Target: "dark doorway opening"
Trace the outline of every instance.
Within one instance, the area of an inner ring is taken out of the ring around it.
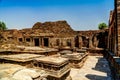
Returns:
[[[75,38],[75,47],[79,47],[79,37],[77,35]]]
[[[26,38],[26,41],[29,42],[30,42],[30,38]]]
[[[49,46],[49,39],[48,38],[44,38],[44,46],[47,47]]]
[[[67,46],[71,47],[71,39],[67,39]]]
[[[35,38],[34,41],[35,46],[39,46],[40,45],[39,40],[39,38]]]
[[[19,42],[22,42],[24,40],[21,38],[19,38]]]
[[[89,48],[89,38],[88,38],[84,36],[82,36],[83,43],[83,47],[85,47]]]

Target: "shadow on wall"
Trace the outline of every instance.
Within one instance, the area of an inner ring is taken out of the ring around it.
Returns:
[[[98,47],[101,48],[106,48],[107,46],[107,42],[106,44],[108,33],[107,31],[105,32],[98,33],[100,34],[96,37],[99,39]]]

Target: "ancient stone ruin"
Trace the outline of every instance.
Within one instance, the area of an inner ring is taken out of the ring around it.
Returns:
[[[86,36],[88,35],[83,33],[85,32],[74,31],[66,21],[58,21],[54,22],[47,22],[43,23],[37,22],[32,28],[19,30],[12,29],[14,30],[9,30],[1,31],[0,36],[0,52],[1,54],[0,59],[1,65],[8,65],[8,66],[13,64],[13,67],[17,65],[19,65],[20,68],[20,72],[16,72],[16,70],[12,69],[13,71],[13,73],[5,74],[7,75],[4,77],[0,76],[4,79],[5,78],[17,79],[18,78],[16,77],[27,76],[28,74],[28,80],[31,76],[31,80],[44,79],[44,78],[48,80],[71,80],[70,73],[70,69],[71,67],[80,68],[82,67],[84,63],[87,58],[87,51],[86,49],[90,47],[86,45],[90,44],[89,43],[89,37]],[[41,72],[42,70],[44,71],[44,75],[47,75],[42,77],[42,74],[37,75],[32,77],[29,73],[29,76],[28,73],[27,73],[23,75],[24,72],[29,71],[31,72],[31,74],[34,74],[34,72],[39,71]],[[61,54],[61,52],[65,52],[65,54]],[[3,73],[4,75],[5,71],[3,68]],[[99,34],[99,32],[96,31],[97,34]],[[104,32],[104,31],[99,31],[101,32],[105,33]],[[6,70],[9,71],[9,68]],[[84,47],[84,51],[82,48]],[[71,52],[70,54],[67,52]],[[86,42],[83,41],[87,40],[86,41]],[[19,68],[17,69],[18,71],[19,69]],[[74,56],[73,58],[71,57]],[[21,68],[23,69],[22,71]],[[84,45],[85,44],[86,44],[85,46]]]
[[[80,69],[84,64],[89,55],[98,55],[102,54],[108,61],[115,80],[119,80],[120,78],[120,38],[120,31],[119,29],[120,23],[119,19],[120,15],[120,0],[115,0],[115,8],[114,10],[110,12],[109,27],[108,29],[100,30],[79,31],[77,31],[73,30],[67,22],[67,21],[46,22],[44,23],[38,22],[33,25],[33,27],[25,29],[18,30],[14,29],[10,30],[1,30],[0,33],[0,80],[72,80],[71,76],[70,75],[71,68],[76,68]]]
[[[28,29],[16,30],[9,30],[1,31],[0,36],[0,47],[3,48],[7,49],[8,47],[10,50],[10,46],[12,48],[16,48],[13,46],[17,45],[32,46],[46,47],[55,48],[68,48],[66,47],[73,49],[75,47],[80,48],[84,47],[89,48],[106,48],[106,46],[107,46],[105,42],[106,42],[108,33],[108,30],[101,30],[85,31],[74,31],[66,21],[58,21],[54,22],[49,22],[41,23],[39,22],[35,23],[33,27]]]

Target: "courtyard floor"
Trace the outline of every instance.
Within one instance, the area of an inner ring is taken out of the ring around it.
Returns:
[[[101,56],[89,56],[84,65],[81,69],[78,69],[72,68],[70,74],[72,78],[72,80],[113,80],[111,78],[111,74],[110,69],[108,63],[105,58],[104,58]]]

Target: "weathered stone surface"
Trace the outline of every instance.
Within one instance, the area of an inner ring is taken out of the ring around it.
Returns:
[[[107,39],[107,34],[108,30],[97,30],[81,31],[74,31],[66,21],[58,21],[54,22],[48,22],[42,23],[38,22],[35,24],[34,24],[32,28],[28,28],[20,30],[10,30],[0,31],[0,48],[4,49],[5,48],[14,48],[11,44],[20,45],[31,46],[48,47],[58,48],[63,47],[68,47],[72,48],[76,47],[80,48],[85,47],[89,48],[102,47],[102,48],[106,47],[106,44],[108,43],[105,43]],[[9,47],[8,43],[9,45],[10,43],[11,47]],[[94,36],[95,35],[97,36]]]
[[[15,73],[14,73],[13,77],[14,79],[23,80],[33,80],[33,78],[39,78],[40,76],[45,78],[47,76],[45,72],[46,71],[38,72],[34,71],[36,70],[28,69],[22,69],[24,70],[20,70]]]
[[[112,80],[111,74],[108,62],[105,60],[107,59],[105,59],[101,56],[89,56],[86,62],[85,61],[85,65],[80,69],[71,68],[73,69],[71,69],[71,73],[70,74],[72,78],[72,80]]]
[[[55,22],[46,22],[44,23],[38,22],[33,25],[33,29],[40,29],[47,30],[51,31],[55,33],[69,33],[73,32],[73,30],[70,26],[66,21],[57,21]]]
[[[10,64],[6,63],[7,64],[0,64],[0,80],[33,80],[33,78],[37,80],[39,78],[41,78],[42,79],[47,77],[47,75],[45,71],[44,70],[32,69],[31,67],[31,69],[18,65],[14,64]]]
[[[62,55],[68,54],[72,54],[72,51],[68,50],[65,50],[58,52]]]

